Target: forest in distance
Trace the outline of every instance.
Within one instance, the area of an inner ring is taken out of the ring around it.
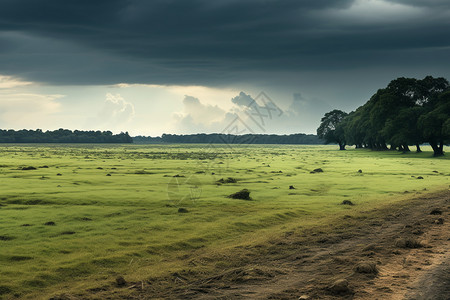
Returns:
[[[292,144],[315,145],[322,145],[325,141],[321,139],[316,135],[312,134],[304,134],[302,133],[286,135],[266,134],[250,134],[240,135],[215,133],[211,134],[206,134],[203,133],[199,134],[190,134],[186,135],[168,134],[164,134],[160,137],[155,137],[137,136],[132,138],[135,144],[149,144],[172,143],[193,143],[204,144],[202,143],[213,144]]]
[[[133,141],[128,132],[118,134],[114,134],[110,131],[86,131],[62,129],[51,131],[42,131],[41,129],[33,130],[27,130],[25,129],[16,131],[14,130],[4,130],[0,129],[0,143],[132,143]]]
[[[0,143],[125,143],[148,144],[164,144],[185,143],[192,144],[196,143],[201,144],[291,144],[320,145],[324,144],[324,140],[319,139],[317,135],[309,134],[293,134],[289,135],[261,134],[247,134],[243,135],[221,134],[192,134],[186,135],[168,134],[164,134],[160,137],[140,136],[132,137],[127,133],[114,134],[110,131],[85,131],[62,129],[44,132],[40,129],[34,130],[0,130]]]

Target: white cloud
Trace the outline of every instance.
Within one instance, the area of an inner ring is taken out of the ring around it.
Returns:
[[[115,94],[107,93],[103,108],[99,115],[102,120],[108,122],[108,123],[119,124],[128,122],[132,120],[135,114],[135,109],[133,104],[129,102],[125,101],[125,99],[119,94]]]
[[[49,126],[53,126],[51,118],[61,111],[61,104],[55,100],[62,98],[62,95],[49,95],[25,93],[19,93],[15,94],[2,92],[0,95],[0,127],[5,128],[21,129],[26,128],[36,129],[37,128],[44,128]]]
[[[329,19],[340,20],[346,22],[355,22],[365,24],[371,23],[372,24],[381,24],[403,22],[401,21],[416,19],[427,12],[418,7],[410,6],[405,4],[389,2],[384,0],[356,0],[349,8],[343,9],[330,9],[322,13]]]
[[[227,101],[231,98],[240,90],[229,88],[218,88],[196,85],[185,86],[179,85],[168,85],[146,84],[133,84],[121,83],[110,86],[113,88],[125,89],[136,88],[146,88],[153,93],[159,91],[163,91],[172,95],[172,96],[183,97],[187,95],[198,98],[198,99],[202,99],[202,103],[206,104],[215,105],[219,103],[222,108],[227,109],[231,108],[233,104]]]
[[[183,112],[174,113],[175,126],[177,131],[181,131],[183,133],[206,132],[219,132],[223,129],[221,127],[227,116],[227,112],[216,105],[212,105],[201,103],[199,99],[191,96],[186,95],[183,101]]]
[[[22,80],[11,76],[1,75],[0,73],[0,89],[9,89],[23,86],[30,85],[33,83],[31,82],[24,81]]]
[[[109,130],[115,132],[125,131],[129,131],[131,124],[134,119],[135,115],[135,108],[133,103],[127,101],[119,94],[106,93],[105,98],[103,105],[95,117],[91,117],[87,118],[86,122],[83,128],[90,129]]]

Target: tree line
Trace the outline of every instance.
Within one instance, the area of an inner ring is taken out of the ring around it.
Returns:
[[[62,129],[51,131],[42,131],[41,129],[33,130],[0,130],[0,143],[132,143],[133,141],[127,132],[118,134],[114,134],[110,131],[81,131],[77,130],[73,131],[66,129]]]
[[[397,150],[405,152],[410,151],[410,146],[415,146],[417,151],[421,153],[420,144],[429,143],[434,152],[434,156],[440,156],[444,154],[443,147],[450,143],[450,84],[444,77],[435,78],[430,75],[421,80],[401,77],[391,81],[386,88],[380,89],[363,105],[359,107],[354,111],[347,113],[336,109],[325,114],[317,131],[318,136],[328,143],[338,143],[341,150],[345,150],[345,145],[354,145],[358,148],[366,147],[375,150]]]
[[[168,134],[164,134],[160,137],[151,137],[141,136],[133,137],[134,142],[142,144],[157,143],[177,143],[220,144],[324,144],[323,140],[319,139],[317,135],[309,134],[296,134],[286,135],[264,134],[252,134],[238,135],[214,133],[215,134],[192,134],[186,135]]]

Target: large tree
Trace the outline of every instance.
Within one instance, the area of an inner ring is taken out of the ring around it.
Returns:
[[[345,150],[345,144],[346,146],[345,138],[345,134],[344,127],[341,123],[348,114],[340,110],[335,109],[335,110],[329,112],[325,114],[323,118],[321,119],[321,123],[317,131],[318,136],[322,139],[324,139],[326,143],[335,143],[339,144],[340,150]]]
[[[445,143],[446,144],[450,143],[450,91],[442,94],[433,101],[434,106],[430,108],[428,112],[423,114],[418,121],[418,126],[421,130],[426,141],[428,141],[434,152],[434,156],[440,156],[444,154],[443,148]]]

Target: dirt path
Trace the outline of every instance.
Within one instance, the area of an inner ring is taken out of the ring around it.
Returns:
[[[332,299],[379,299],[450,300],[450,190],[437,193],[417,195],[406,202],[373,212],[368,211],[355,216],[343,216],[335,227],[329,229],[325,232],[318,231],[310,232],[287,232],[281,237],[262,245],[254,245],[247,247],[237,247],[229,257],[204,257],[192,255],[188,264],[197,265],[209,259],[205,264],[218,263],[226,261],[233,267],[217,268],[217,274],[201,274],[190,271],[175,273],[168,277],[131,284],[126,288],[133,291],[125,297],[131,299]],[[119,298],[121,293],[116,290],[113,295],[107,290],[92,297]]]
[[[432,267],[412,285],[410,293],[408,291],[406,298],[412,300],[428,299],[441,300],[446,300],[450,299],[450,260],[447,252],[446,257],[438,264]]]

